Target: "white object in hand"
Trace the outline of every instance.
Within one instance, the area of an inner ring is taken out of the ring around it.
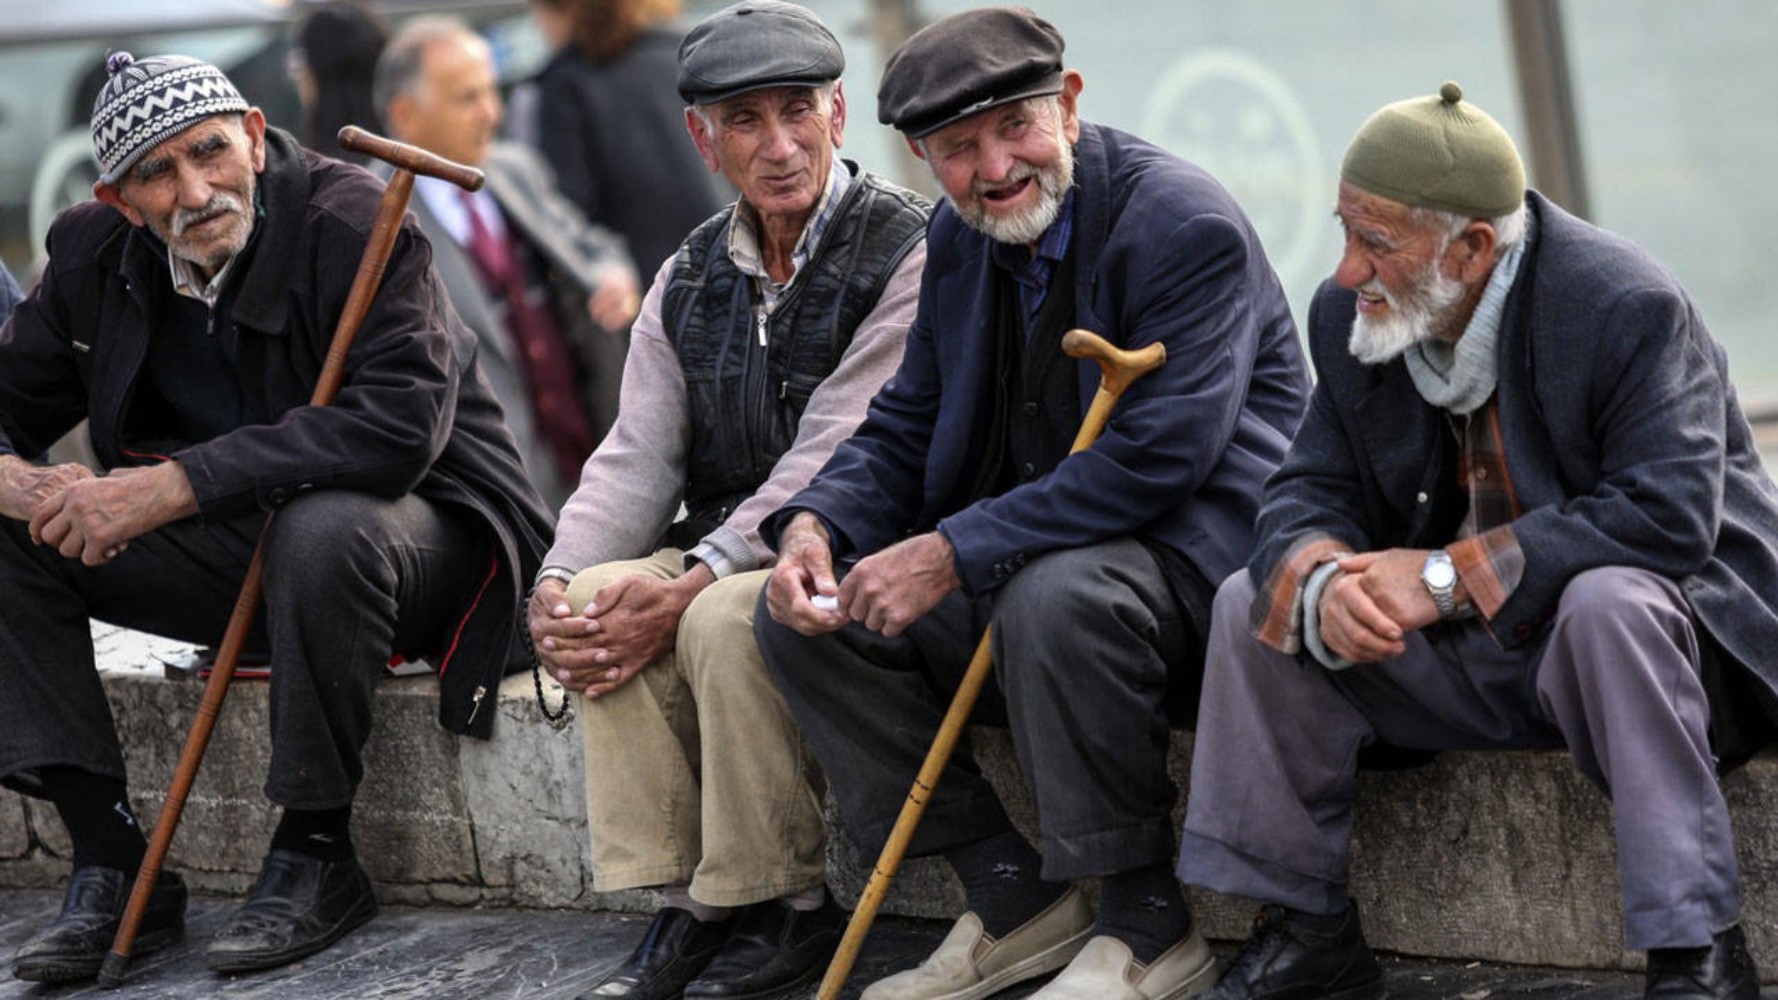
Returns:
[[[816,594],[811,599],[811,603],[817,610],[826,611],[838,611],[838,600],[837,595],[828,595]]]

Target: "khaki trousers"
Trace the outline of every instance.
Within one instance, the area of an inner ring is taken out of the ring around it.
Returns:
[[[809,889],[824,881],[825,823],[793,718],[767,674],[752,631],[755,603],[769,573],[757,570],[720,579],[694,599],[681,619],[674,652],[644,668],[629,684],[597,699],[579,699],[594,887],[600,891],[689,882],[691,898],[711,906],[741,906]],[[603,564],[580,572],[569,589],[572,600],[585,601],[603,585],[631,573],[672,580],[683,573],[682,552],[669,548],[644,559]]]

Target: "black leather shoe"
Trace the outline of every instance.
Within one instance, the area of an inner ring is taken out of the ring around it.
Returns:
[[[27,941],[12,959],[12,975],[19,980],[58,983],[96,978],[110,949],[134,884],[135,873],[88,865],[72,872],[61,911],[53,923]],[[132,956],[142,956],[175,944],[183,938],[187,889],[178,875],[162,873],[150,897],[132,949]]]
[[[1236,954],[1222,978],[1199,1000],[1310,1000],[1373,1000],[1385,994],[1381,968],[1362,936],[1356,904],[1337,916],[1317,916],[1270,904],[1262,908],[1251,937]]]
[[[1649,951],[1644,997],[1671,1000],[1678,998],[1732,998],[1736,1000],[1758,1000],[1759,982],[1755,964],[1747,949],[1742,930],[1738,924],[1715,935],[1710,946],[1686,949],[1653,949]]]
[[[728,939],[736,922],[733,917],[716,922],[704,923],[682,908],[666,907],[659,911],[642,940],[630,956],[579,1000],[621,997],[630,1000],[677,1000],[685,988],[710,962]]]
[[[839,942],[845,925],[845,915],[830,897],[816,910],[799,912],[778,899],[752,905],[738,913],[733,934],[701,974],[684,989],[685,1000],[757,1000],[774,997],[810,982],[823,971]]]
[[[328,947],[350,931],[370,920],[378,909],[369,880],[354,857],[341,861],[326,861],[292,851],[275,849],[267,855],[257,880],[245,904],[235,911],[217,934],[206,954],[209,967],[220,974],[250,971],[288,964]]]

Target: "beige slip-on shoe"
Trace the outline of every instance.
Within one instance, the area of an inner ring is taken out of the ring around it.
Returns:
[[[1215,981],[1215,959],[1195,926],[1190,935],[1146,965],[1135,961],[1128,945],[1115,938],[1103,935],[1093,937],[1059,976],[1034,994],[1029,1000],[1179,1000],[1207,989]]]
[[[920,965],[869,985],[860,1000],[975,1000],[999,991],[1016,982],[1046,974],[1070,962],[1090,935],[1094,917],[1082,891],[1073,886],[1059,900],[998,940],[984,933],[980,919],[972,912],[964,913],[936,950]]]

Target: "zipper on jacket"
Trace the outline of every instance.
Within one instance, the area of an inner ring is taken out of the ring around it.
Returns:
[[[762,349],[768,346],[767,329],[768,318],[763,305],[755,306],[756,324],[758,344]]]
[[[481,707],[486,695],[487,689],[485,685],[478,685],[474,690],[472,697],[473,706],[470,714],[466,720],[466,725],[473,723]]]

